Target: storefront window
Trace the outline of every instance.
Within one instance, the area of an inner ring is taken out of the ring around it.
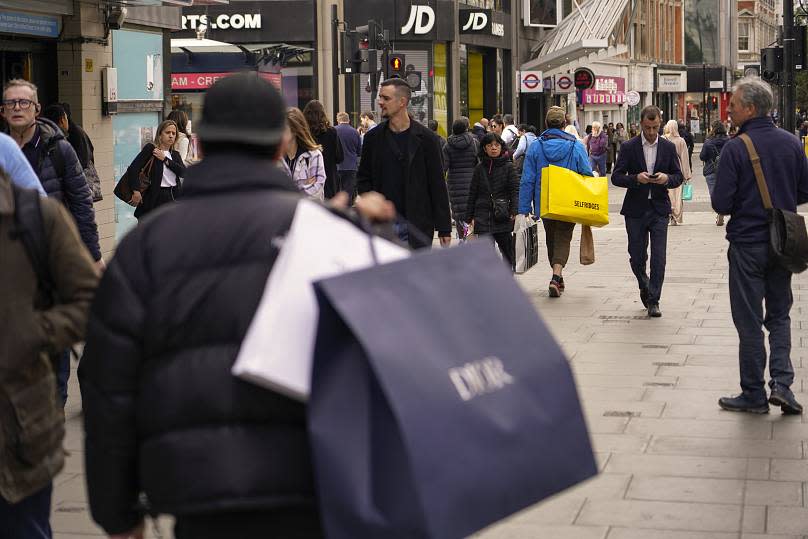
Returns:
[[[448,120],[448,68],[447,47],[445,43],[436,43],[433,48],[433,55],[434,75],[432,80],[433,86],[433,117],[438,123],[438,133],[442,136],[446,137],[449,131]]]
[[[499,11],[510,12],[510,0],[463,0],[463,4],[473,7],[484,9],[490,9]]]
[[[468,54],[467,47],[463,44],[459,44],[459,51],[460,77],[460,114],[469,118],[468,86],[466,82],[468,79]]]

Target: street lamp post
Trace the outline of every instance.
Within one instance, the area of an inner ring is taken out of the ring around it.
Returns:
[[[702,115],[701,121],[702,123],[702,132],[704,137],[706,138],[707,130],[710,124],[706,123],[707,117],[707,99],[706,95],[707,83],[706,67],[706,63],[703,62],[702,83],[703,92]]]
[[[794,15],[793,0],[783,0],[783,81],[782,90],[784,94],[783,98],[782,125],[784,129],[791,133],[795,133],[795,87],[794,83],[795,73],[795,64]]]

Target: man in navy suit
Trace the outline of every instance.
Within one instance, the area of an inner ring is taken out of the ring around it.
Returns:
[[[627,189],[621,212],[625,217],[631,268],[637,278],[640,290],[640,297],[650,317],[661,317],[659,303],[665,273],[668,218],[672,208],[667,191],[681,185],[683,180],[675,145],[658,135],[661,122],[661,112],[656,106],[646,106],[641,113],[641,134],[622,144],[619,156],[612,175],[612,184]],[[651,250],[650,261],[650,280],[646,270],[648,255],[649,237]]]

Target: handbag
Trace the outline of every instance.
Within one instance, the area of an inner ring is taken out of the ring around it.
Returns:
[[[510,201],[507,199],[496,198],[493,196],[493,192],[488,174],[486,172],[485,176],[490,198],[492,211],[491,209],[493,223],[503,223],[510,220]]]
[[[540,217],[598,227],[609,224],[608,191],[608,180],[605,176],[601,177],[587,177],[566,168],[552,165],[542,169],[541,184]]]
[[[514,230],[512,234],[514,245],[514,255],[513,271],[518,274],[524,273],[537,264],[539,252],[538,241],[538,230],[536,221],[530,217],[518,213],[515,220]]]
[[[581,265],[590,265],[595,263],[595,253],[594,240],[591,227],[584,225],[581,228],[581,235],[579,253],[579,260]]]
[[[682,194],[682,200],[685,201],[691,201],[693,197],[693,188],[692,184],[688,182],[683,185]]]
[[[133,192],[129,178],[128,169],[119,180],[114,189],[114,194],[121,200],[128,203],[132,200]],[[138,171],[138,187],[136,190],[142,193],[150,186],[151,181],[150,176],[155,158],[152,156],[142,168]]]
[[[409,258],[315,282],[320,314],[307,415],[315,481],[326,536],[332,539],[420,538],[459,539],[598,473],[570,367],[560,347],[516,281],[487,242],[471,242],[454,248],[415,254]],[[474,324],[457,313],[473,313]]]
[[[88,165],[83,171],[88,186],[92,194],[93,202],[98,202],[103,200],[101,181],[93,161],[88,161]]]
[[[760,162],[760,158],[749,135],[745,133],[738,136],[743,140],[749,154],[764,207],[767,211],[769,226],[769,239],[770,253],[780,266],[792,273],[800,273],[808,269],[808,234],[804,218],[799,214],[786,210],[774,208],[771,199]]]

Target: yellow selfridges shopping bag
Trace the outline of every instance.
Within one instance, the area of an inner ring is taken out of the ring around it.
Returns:
[[[542,169],[541,186],[541,198],[540,217],[592,226],[601,227],[609,223],[608,206],[608,181],[606,177],[590,177],[581,175],[566,168],[551,165]]]

